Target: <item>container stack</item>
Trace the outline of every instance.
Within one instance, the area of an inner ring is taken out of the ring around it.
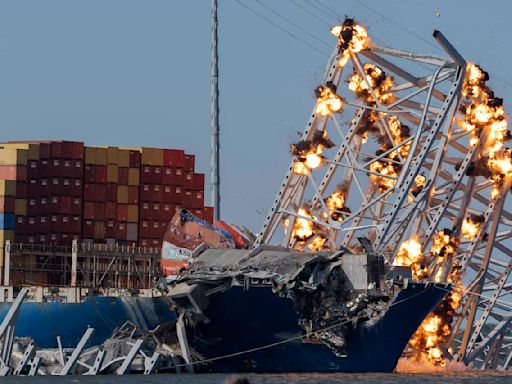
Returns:
[[[23,225],[15,225],[19,216],[20,222],[24,223],[27,215],[26,184],[27,178],[28,144],[24,145],[7,144],[0,146],[0,271],[4,265],[4,249],[5,241],[9,240],[15,242],[15,226],[21,233]]]
[[[0,253],[6,240],[21,243],[63,245],[69,246],[74,238],[88,242],[100,242],[159,247],[168,224],[177,209],[188,208],[195,215],[212,222],[213,210],[209,207],[204,207],[204,174],[194,173],[195,157],[180,150],[152,148],[87,147],[80,142],[58,141],[12,143],[0,144]]]

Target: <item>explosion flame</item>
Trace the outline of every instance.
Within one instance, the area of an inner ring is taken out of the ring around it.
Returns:
[[[297,160],[294,165],[294,172],[297,174],[307,175],[309,171],[323,165],[324,159],[322,156],[323,151],[326,147],[328,149],[333,147],[334,143],[327,137],[327,131],[317,131],[311,140],[303,140],[295,144],[291,145],[290,149],[293,155],[297,157]]]
[[[346,18],[342,25],[335,26],[331,29],[331,33],[338,38],[338,46],[340,50],[340,58],[338,64],[340,67],[344,67],[348,61],[351,52],[355,53],[359,52],[365,48],[369,41],[367,32],[365,28],[358,24],[352,19]]]
[[[302,217],[296,217],[295,220],[291,236],[299,242],[306,242],[314,236],[315,228],[315,224],[314,222]],[[306,207],[298,209],[298,215],[302,216],[316,220],[316,218],[310,213]]]
[[[340,95],[339,97],[336,93],[336,86],[331,82],[327,82],[326,85],[322,85],[317,87],[315,91],[315,94],[317,98],[317,105],[314,113],[320,114],[322,116],[328,116],[332,113],[341,112],[343,105]]]
[[[399,248],[393,262],[393,266],[410,266],[412,272],[413,278],[420,280],[424,279],[428,277],[427,260],[423,255],[420,243],[417,236],[402,243]]]
[[[357,72],[356,72],[348,78],[349,84],[349,89],[355,93],[357,97],[365,101],[371,105],[375,105],[375,100],[370,90],[370,86],[372,88],[379,102],[384,105],[389,104],[393,97],[390,88],[394,85],[394,81],[392,77],[386,76],[385,72],[379,67],[371,63],[364,64],[363,69],[366,75],[365,79]]]

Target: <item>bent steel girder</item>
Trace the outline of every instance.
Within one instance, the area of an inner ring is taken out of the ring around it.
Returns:
[[[510,182],[504,183],[498,195],[491,197],[492,181],[472,170],[481,153],[489,132],[483,129],[475,143],[471,130],[464,125],[465,107],[470,101],[461,93],[466,76],[466,62],[441,33],[436,31],[433,36],[446,53],[446,57],[412,53],[369,43],[360,52],[350,52],[345,65],[338,65],[343,52],[336,46],[328,64],[323,84],[331,81],[343,102],[344,110],[323,115],[317,113],[318,99],[300,140],[311,140],[319,130],[335,143],[334,147],[321,152],[323,164],[300,175],[293,171],[298,157],[293,158],[254,245],[277,244],[298,249],[315,249],[314,239],[321,236],[326,239],[324,247],[333,251],[343,247],[356,251],[362,249],[357,238],[366,237],[392,268],[394,257],[401,243],[406,239],[417,238],[427,259],[432,280],[447,282],[450,269],[457,264],[461,269],[457,289],[462,297],[461,306],[453,324],[452,345],[454,359],[483,368],[510,369],[512,337],[509,317],[512,306],[512,214],[507,210],[510,205]],[[436,233],[448,228],[460,241],[452,258],[438,265],[430,252]],[[376,66],[394,79],[389,89],[391,100],[382,100],[367,76],[367,66]],[[462,222],[469,217],[478,217],[481,224],[473,238],[466,238],[461,231]],[[306,239],[297,237],[293,230],[297,221],[310,222],[315,233]],[[367,91],[365,99],[348,89],[347,84],[357,74]],[[327,199],[336,191],[341,191],[345,199],[345,210],[326,206]],[[392,117],[409,130],[406,138],[397,141],[393,135]],[[376,163],[392,164],[397,173],[382,174],[374,170]],[[417,188],[418,178],[424,178],[423,187]],[[307,215],[298,211],[307,207]],[[334,219],[333,212],[340,218]]]

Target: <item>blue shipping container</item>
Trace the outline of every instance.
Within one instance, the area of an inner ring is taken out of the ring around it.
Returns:
[[[14,213],[6,213],[0,212],[0,230],[13,230],[14,228]]]

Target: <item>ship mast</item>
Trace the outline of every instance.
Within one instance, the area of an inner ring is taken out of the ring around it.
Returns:
[[[217,10],[217,0],[212,0],[211,5],[212,29],[211,64],[211,128],[212,132],[211,137],[211,172],[210,176],[211,192],[211,203],[214,209],[214,220],[220,220],[220,182],[219,159],[219,107],[218,70],[217,25],[218,27]]]

